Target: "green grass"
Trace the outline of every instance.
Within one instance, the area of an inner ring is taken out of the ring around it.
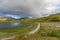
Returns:
[[[15,35],[23,33],[26,33],[35,29],[37,25],[37,23],[32,23],[31,25],[22,27],[15,27],[2,30],[0,30],[0,37],[3,37]]]
[[[60,27],[50,26],[43,26],[43,24],[41,24],[41,27],[38,33],[39,34],[45,36],[57,37],[60,37],[60,33],[59,30],[60,32]]]
[[[34,34],[29,34],[31,35],[25,34],[21,34],[19,35],[13,39],[11,40],[58,40],[58,38],[52,37],[45,37],[40,35]]]
[[[60,27],[52,26],[44,26],[41,22],[41,28],[40,29],[36,34],[40,35],[44,37],[48,37],[46,38],[50,37],[53,37],[58,39],[59,40],[60,40]],[[45,22],[45,24],[46,24],[46,23]]]

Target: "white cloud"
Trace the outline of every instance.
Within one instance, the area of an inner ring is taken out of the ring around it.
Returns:
[[[40,17],[44,14],[47,13],[52,14],[53,12],[57,7],[56,6],[60,1],[58,0],[0,0],[0,10],[4,12],[12,12],[10,13],[15,14],[13,13],[18,14],[28,16],[33,16]],[[22,13],[21,14],[21,12],[22,12]],[[15,12],[16,12],[16,13],[15,13]]]

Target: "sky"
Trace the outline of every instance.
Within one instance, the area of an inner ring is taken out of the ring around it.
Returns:
[[[53,14],[58,13],[60,12],[60,0],[0,0],[0,15],[4,14],[3,15],[3,16],[6,15],[6,16],[11,15],[15,15],[24,16],[29,16],[36,17],[36,18],[45,16]],[[9,15],[7,15],[7,14],[8,14]]]

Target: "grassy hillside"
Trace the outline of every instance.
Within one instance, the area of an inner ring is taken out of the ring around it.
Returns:
[[[20,20],[20,22],[24,23],[28,23],[37,22],[60,22],[60,13],[56,14],[44,17],[41,18],[31,19]]]
[[[60,13],[52,15],[51,15],[47,17],[43,18],[42,19],[47,22],[60,22]]]
[[[4,22],[15,21],[14,19],[8,18],[0,18],[0,22]]]

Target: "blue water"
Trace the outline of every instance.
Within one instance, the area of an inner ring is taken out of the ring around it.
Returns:
[[[18,26],[17,27],[25,26],[26,25],[19,23],[21,22],[0,22],[0,29],[9,28]]]

